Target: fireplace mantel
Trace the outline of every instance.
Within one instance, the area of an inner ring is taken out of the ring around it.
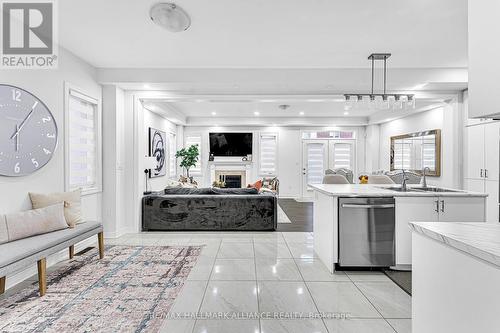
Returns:
[[[230,175],[232,171],[236,175],[241,175],[245,177],[242,180],[242,187],[246,187],[248,183],[252,182],[252,161],[245,161],[244,163],[240,162],[226,162],[228,161],[221,162],[217,162],[213,161],[215,162],[210,162],[210,185],[217,179],[216,174],[222,173],[226,175]]]

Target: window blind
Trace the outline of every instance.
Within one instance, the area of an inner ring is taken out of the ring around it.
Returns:
[[[187,148],[193,145],[198,145],[199,153],[199,157],[198,161],[196,165],[190,168],[190,174],[197,174],[197,175],[201,174],[201,157],[202,153],[201,148],[201,136],[199,135],[192,135],[186,137],[185,147]]]
[[[83,190],[93,188],[97,186],[97,172],[98,167],[97,154],[97,104],[88,99],[73,92],[69,94],[68,108],[69,126],[68,150],[69,154],[68,158],[69,168],[69,189],[82,188]]]
[[[322,183],[324,174],[324,162],[325,158],[324,143],[307,143],[307,156],[306,154],[307,161],[307,184],[318,184]]]
[[[333,151],[334,155],[333,162],[335,169],[340,168],[345,168],[351,170],[353,169],[352,160],[353,162],[353,151],[351,143],[335,143]]]
[[[277,134],[262,134],[260,137],[260,164],[259,168],[260,172],[260,175],[265,175],[276,176],[277,172]]]

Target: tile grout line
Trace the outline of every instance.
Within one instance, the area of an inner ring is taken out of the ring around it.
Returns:
[[[358,286],[351,278],[348,274],[346,274],[355,287],[372,306],[380,315],[383,320],[394,330],[394,329],[389,323],[379,310],[372,302],[363,292]]]
[[[317,304],[308,286],[300,269],[297,263],[297,262],[296,258],[293,258],[292,258],[297,269],[302,279],[302,282],[305,286],[312,300],[315,307],[316,307],[317,313],[321,313]],[[321,323],[322,321],[323,325],[327,331],[328,332],[329,332],[328,328],[325,322],[324,323],[324,318],[321,318]],[[289,247],[288,248],[288,243],[286,243],[286,245],[291,254],[291,251]],[[293,253],[292,256],[293,257]]]
[[[256,292],[257,306],[257,310],[259,314],[260,312],[260,291],[257,274],[257,267],[256,269],[257,263],[256,256],[254,239],[252,237],[252,245],[254,256],[254,264],[255,280]],[[258,323],[259,327],[259,332],[262,332],[261,322],[261,318],[259,317]]]
[[[217,258],[219,252],[222,244],[222,239],[219,244],[219,246],[216,255],[215,255],[211,270],[206,284],[204,293],[202,299],[198,308],[198,314],[201,313],[201,309],[205,299],[208,288],[208,286],[211,280],[210,278],[211,278]],[[192,333],[194,333],[195,328],[198,321],[198,319],[197,318],[194,322],[191,332]]]

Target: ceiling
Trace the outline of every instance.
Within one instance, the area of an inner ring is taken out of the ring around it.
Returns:
[[[149,9],[156,0],[65,0],[59,2],[60,19],[59,36],[61,45],[97,68],[365,68],[369,66],[367,56],[372,52],[391,52],[390,65],[394,68],[465,68],[467,64],[467,0],[424,0],[412,1],[390,0],[379,1],[367,0],[340,1],[324,0],[299,1],[295,0],[218,0],[214,1],[184,0],[175,1],[191,15],[193,25],[183,33],[171,33],[152,23],[148,16]]]

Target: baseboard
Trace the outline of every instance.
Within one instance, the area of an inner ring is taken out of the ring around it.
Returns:
[[[37,280],[37,267],[36,263],[31,266],[12,275],[6,276],[6,289],[11,288],[20,283],[26,280]],[[48,268],[62,261],[69,259],[68,249],[64,249],[52,255],[47,258],[47,266]],[[93,236],[76,244],[75,245],[75,253],[76,253],[88,247],[94,246],[97,247],[97,236]]]

